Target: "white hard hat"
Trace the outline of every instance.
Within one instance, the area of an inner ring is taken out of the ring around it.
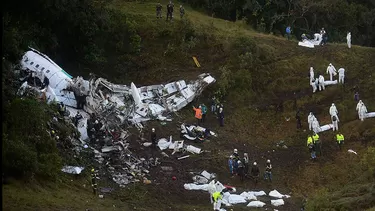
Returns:
[[[236,149],[234,149],[234,153],[237,153],[239,151]]]
[[[248,153],[244,153],[244,156],[248,156]]]
[[[241,162],[239,159],[238,161],[239,165]]]
[[[152,128],[152,132],[155,132],[155,128]]]
[[[331,62],[329,65],[332,66]]]
[[[255,163],[254,161],[253,165],[257,165],[256,161]]]
[[[268,158],[267,163],[270,163],[270,160]]]
[[[232,154],[231,156],[230,154],[230,158],[233,158]]]
[[[332,103],[332,107],[333,106],[336,104]]]
[[[95,120],[95,124],[98,124],[99,123],[98,120]]]
[[[224,109],[222,108],[218,109],[220,110],[220,112]]]

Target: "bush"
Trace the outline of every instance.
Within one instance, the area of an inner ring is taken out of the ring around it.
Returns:
[[[33,99],[20,99],[18,98],[13,100],[10,104],[6,105],[4,110],[3,131],[2,169],[4,174],[12,177],[29,179],[35,175],[37,177],[50,178],[52,179],[56,177],[61,168],[61,160],[56,147],[56,143],[47,132],[48,128],[47,123],[50,119],[48,112],[50,109],[46,104],[38,102]]]

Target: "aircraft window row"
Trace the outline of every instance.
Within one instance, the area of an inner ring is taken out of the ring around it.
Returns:
[[[40,65],[38,64],[34,67],[39,68]],[[43,66],[41,69],[42,71],[46,69],[44,67]],[[28,60],[28,59],[26,56],[25,62],[29,61]],[[35,62],[31,62],[30,65],[33,65],[34,63]],[[51,70],[47,70],[46,73],[49,73],[50,71]]]

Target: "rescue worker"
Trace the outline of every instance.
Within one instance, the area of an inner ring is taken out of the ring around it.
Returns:
[[[96,195],[97,193],[97,183],[96,181],[97,175],[94,168],[92,168],[91,171],[92,182],[93,194]]]
[[[362,120],[360,121],[364,121],[365,116],[366,118],[367,109],[364,103],[362,101],[362,103],[359,109],[359,118]]]
[[[341,132],[338,132],[336,135],[336,141],[339,147],[339,148],[341,152],[342,146],[342,145],[344,142],[344,134],[343,136]]]
[[[301,123],[300,110],[298,110],[296,114],[296,117],[295,117],[297,121],[297,129],[301,129],[302,127]]]
[[[249,160],[248,153],[244,153],[243,161],[244,167],[244,173],[246,177],[248,175],[249,167]]]
[[[321,143],[319,135],[316,133],[314,133],[314,135],[312,137],[314,145],[315,150],[314,151],[319,154],[320,157],[322,153],[321,152]]]
[[[318,121],[316,117],[314,117],[312,124],[313,132],[317,133],[321,131],[321,129]]]
[[[305,40],[307,40],[307,38],[306,34],[303,33],[301,36],[302,42]]]
[[[162,18],[162,6],[159,2],[156,6],[156,13],[157,19]]]
[[[221,107],[219,108],[218,117],[220,126],[223,127],[224,125],[224,117],[223,108]]]
[[[360,109],[363,103],[362,100],[359,100],[358,104],[357,102],[356,110],[358,113],[359,119],[361,119]]]
[[[345,73],[345,69],[344,68],[340,68],[338,71],[339,78],[338,83],[340,83],[344,84]]]
[[[289,41],[290,39],[291,31],[292,31],[290,26],[287,26],[286,29],[286,34]]]
[[[181,4],[180,7],[180,18],[182,19],[185,13],[185,10],[183,6]]]
[[[58,105],[58,110],[60,114],[60,115],[64,116],[66,112],[66,107],[63,102],[60,102],[59,107]]]
[[[83,119],[83,118],[79,111],[77,111],[77,113],[75,117],[75,126],[77,127],[80,120]]]
[[[193,105],[193,109],[195,112],[195,117],[197,120],[197,124],[200,125],[200,123],[202,120],[202,110],[200,105],[198,108],[195,108]]]
[[[324,28],[322,28],[320,32],[322,39],[321,45],[325,45],[327,42],[327,38],[328,40],[327,34]]]
[[[259,167],[258,167],[256,162],[254,162],[252,167],[251,170],[251,176],[254,180],[255,184],[259,183],[258,182],[258,180],[260,172]]]
[[[166,20],[168,21],[168,17],[172,22],[173,17],[173,13],[174,5],[172,2],[171,0],[167,6],[167,16]]]
[[[244,179],[244,164],[240,161],[242,160],[238,160],[237,162],[238,164],[237,163],[238,167],[238,168],[237,172],[238,170],[238,175],[240,176],[240,180],[243,181]]]
[[[323,76],[321,75],[320,75],[318,80],[319,90],[319,91],[324,90],[325,90],[325,86],[324,81],[325,81]]]
[[[215,191],[212,195],[212,198],[214,203],[213,204],[214,211],[220,211],[221,207],[221,202],[223,198],[223,193],[218,191],[216,193]]]
[[[347,35],[346,40],[347,38],[347,43],[349,50],[351,47],[351,32],[348,32]]]
[[[201,105],[202,117],[202,121],[204,124],[206,116],[207,112],[207,108],[205,104],[203,104]]]
[[[330,75],[330,81],[333,81],[333,76],[336,76],[337,75],[335,67],[330,63],[328,67],[327,66],[327,70],[326,73]]]
[[[214,95],[211,99],[211,111],[212,113],[216,113],[216,98]]]
[[[51,130],[51,136],[52,138],[56,137],[56,134],[54,130]]]
[[[156,135],[155,128],[152,128],[151,137],[151,141],[155,148],[156,148],[157,144],[157,140]]]
[[[233,155],[230,155],[228,162],[229,169],[231,177],[235,176],[234,175],[234,168],[233,161],[234,163],[233,159]]]
[[[314,79],[314,71],[313,67],[310,67],[310,82],[311,84]]]
[[[309,130],[312,130],[312,124],[315,117],[311,111],[308,116],[308,118]]]
[[[272,181],[272,174],[271,169],[272,171],[272,166],[270,161],[269,158],[266,162],[266,165],[264,175],[264,180],[270,179],[269,180],[271,183]]]
[[[240,158],[239,159],[238,150],[236,149],[234,149],[234,153],[232,154],[233,158],[233,170],[234,174],[238,175],[238,162]]]
[[[318,80],[312,79],[312,81],[310,83],[311,87],[312,85],[313,93],[317,92],[316,91],[318,86]]]
[[[337,115],[333,115],[335,116],[332,116],[333,131],[337,130],[338,132],[338,125],[339,119]]]
[[[315,160],[316,159],[315,148],[314,142],[312,137],[309,135],[307,139],[307,146],[309,149],[309,151],[311,155],[311,159]]]
[[[337,115],[338,117],[338,111],[334,103],[333,102],[329,110],[329,114],[331,115],[331,120],[333,116]]]
[[[359,100],[359,93],[357,92],[356,91],[354,95],[354,99],[357,103]]]

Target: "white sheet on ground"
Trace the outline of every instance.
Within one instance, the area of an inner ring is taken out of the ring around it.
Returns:
[[[282,199],[279,199],[275,200],[271,200],[271,204],[274,206],[279,206],[284,205],[284,200]]]
[[[375,117],[375,112],[369,112],[371,113],[366,113],[365,116],[365,118],[370,118]]]
[[[166,149],[173,143],[169,141],[165,138],[160,138],[162,139],[159,139],[158,143],[158,147],[162,150]]]
[[[75,174],[79,174],[83,171],[81,170],[84,170],[84,167],[70,166],[64,166],[61,171],[66,172],[64,173]]]
[[[187,151],[192,153],[195,154],[200,154],[202,150],[199,148],[195,147],[191,145],[188,145],[186,148]]]
[[[300,46],[311,48],[314,48],[314,44],[308,40],[304,40],[304,41],[298,43],[299,47]]]
[[[237,194],[230,194],[229,199],[228,199],[230,204],[233,204],[246,203],[246,201],[245,197],[242,196]]]
[[[256,196],[252,193],[248,192],[244,192],[240,194],[242,196],[246,198],[246,200],[250,201],[251,200],[257,200]]]
[[[187,190],[202,190],[207,191],[208,189],[208,184],[199,185],[191,183],[187,184],[184,184],[184,188]]]
[[[261,196],[268,195],[263,191],[250,191],[247,193],[252,194],[255,196]]]
[[[329,130],[333,128],[333,124],[326,124],[328,125],[324,125],[320,127],[320,131],[317,131],[319,132],[317,133],[322,132]]]
[[[272,190],[274,191],[270,191],[270,193],[268,195],[272,197],[279,198],[287,198],[291,197],[288,195],[284,195],[280,193],[276,190]]]
[[[249,207],[262,207],[266,204],[264,202],[258,201],[252,201],[246,206]]]
[[[324,83],[325,86],[331,85],[335,85],[339,83],[338,82],[337,80],[331,81],[325,80]]]

